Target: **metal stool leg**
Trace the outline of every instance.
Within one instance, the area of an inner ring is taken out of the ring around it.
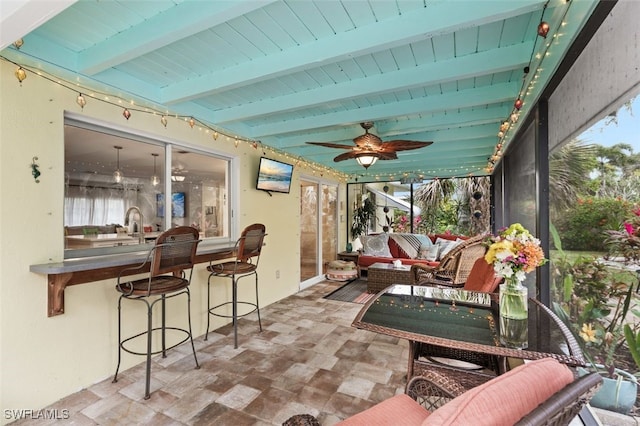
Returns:
[[[190,295],[190,291],[187,287],[186,292],[186,293],[188,301],[188,317],[189,335],[191,342],[192,349],[196,365],[196,369],[199,369],[200,367],[197,359],[195,347],[193,339],[193,335],[191,321]],[[207,313],[207,317],[209,316]]]
[[[166,298],[164,294],[161,297],[161,335],[162,353],[162,357],[166,359]]]
[[[237,281],[234,275],[232,278],[232,316],[234,332],[234,347],[236,350],[238,346],[237,327],[238,323],[237,312]]]
[[[152,333],[153,329],[152,320],[152,306],[146,300],[144,301],[147,305],[148,309],[147,349],[146,360],[146,377],[145,394],[144,399],[150,399],[150,383],[151,363],[152,341]]]
[[[120,365],[121,363],[121,353],[122,349],[121,336],[121,306],[122,296],[119,297],[118,306],[118,359],[117,366],[112,383],[116,383]]]
[[[209,275],[208,279],[207,288],[207,326],[204,341],[207,341],[209,332],[210,324],[211,307],[210,304],[210,291],[211,281],[212,275]]]
[[[256,298],[256,308],[258,319],[259,324],[259,328],[260,332],[262,332],[262,328],[260,314],[259,304],[258,287],[258,275],[256,271],[255,276]]]

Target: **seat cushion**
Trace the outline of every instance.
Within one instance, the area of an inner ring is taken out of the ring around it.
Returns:
[[[493,266],[487,263],[483,256],[477,259],[474,263],[467,279],[464,285],[464,290],[489,293],[494,292],[500,281],[500,277],[496,276]]]
[[[429,416],[429,412],[410,397],[404,394],[400,394],[385,400],[384,401],[337,424],[343,426],[384,426],[407,425],[419,425]]]
[[[183,289],[189,286],[189,281],[181,277],[177,277],[170,275],[154,276],[149,284],[149,278],[141,279],[123,283],[119,286],[116,285],[116,290],[126,295],[140,296],[141,295],[156,295],[172,293]]]
[[[568,367],[551,358],[546,358],[529,362],[517,367],[510,371],[464,393],[431,413],[422,424],[422,426],[435,425],[475,425],[479,426],[512,425],[534,409],[540,404],[574,380],[574,375]]]
[[[247,274],[256,271],[257,268],[255,264],[249,263],[247,262],[231,261],[227,262],[209,265],[207,269],[211,274],[223,276],[227,276]]]
[[[370,256],[361,255],[358,260],[358,265],[363,268],[367,268],[376,263],[387,263],[391,264],[396,258]],[[399,258],[403,265],[411,265],[417,263],[426,264],[426,265],[435,267],[439,265],[439,262],[433,262],[421,259],[411,259]]]

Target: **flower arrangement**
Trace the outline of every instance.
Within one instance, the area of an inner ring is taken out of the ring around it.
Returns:
[[[507,283],[515,281],[520,284],[526,277],[526,273],[534,271],[536,267],[540,266],[546,263],[543,250],[540,245],[540,240],[535,237],[519,223],[514,223],[507,228],[502,230],[497,236],[491,238],[489,247],[485,257],[487,263],[492,264],[497,275],[504,277]]]

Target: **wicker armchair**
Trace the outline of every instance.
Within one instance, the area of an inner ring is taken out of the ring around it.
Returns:
[[[586,376],[580,377],[573,381],[544,401],[533,410],[519,420],[515,425],[568,425],[577,415],[598,389],[602,381],[602,377],[597,373],[592,373]],[[442,375],[435,372],[425,372],[425,376],[415,376],[407,385],[406,394],[429,411],[433,411],[447,403],[451,400],[467,391],[464,387]]]
[[[487,249],[483,242],[486,236],[482,235],[478,235],[470,238],[461,243],[444,256],[437,267],[431,267],[425,264],[418,263],[411,265],[410,276],[412,285],[440,285],[452,287],[463,287],[474,263],[478,258],[485,255]]]
[[[415,377],[407,384],[406,393],[393,396],[362,412],[348,418],[337,424],[341,426],[396,425],[401,418],[404,425],[470,424],[492,426],[497,424],[522,425],[567,425],[575,418],[597,390],[603,378],[596,372],[576,379],[575,371],[551,358],[543,358],[517,367],[509,372],[470,389],[458,381],[457,377],[434,371],[425,371],[422,376]]]

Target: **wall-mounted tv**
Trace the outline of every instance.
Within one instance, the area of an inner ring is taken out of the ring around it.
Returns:
[[[293,168],[293,165],[266,158],[261,156],[256,187],[259,190],[263,190],[269,192],[289,193],[290,191]]]
[[[172,194],[171,205],[172,217],[179,218],[185,217],[185,192],[177,192]],[[165,213],[165,206],[164,193],[156,193],[157,209],[157,217],[164,217]]]

